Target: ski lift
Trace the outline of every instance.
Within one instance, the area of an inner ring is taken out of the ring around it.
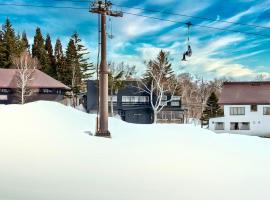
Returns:
[[[187,52],[186,50],[183,54],[182,61],[187,61],[186,58],[186,57],[190,57],[192,56],[192,52],[190,40],[190,28],[192,25],[192,23],[191,22],[187,22],[186,24],[187,28]]]

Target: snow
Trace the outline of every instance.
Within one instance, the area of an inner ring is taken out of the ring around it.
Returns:
[[[95,132],[95,115],[90,115],[72,108],[57,103],[47,102],[35,102],[23,106],[19,105],[0,106],[0,200],[7,200],[90,200],[166,200],[252,200],[257,199],[266,200],[270,198],[269,188],[270,178],[270,140],[257,137],[223,134],[215,134],[210,131],[191,125],[136,125],[123,122],[118,119],[110,119],[111,139],[94,137],[87,134],[88,131]]]

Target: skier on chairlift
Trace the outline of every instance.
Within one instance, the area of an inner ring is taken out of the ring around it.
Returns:
[[[189,31],[190,33],[190,28],[192,25],[192,23],[191,22],[187,22],[186,24],[188,29],[187,36],[188,37],[187,40],[187,51],[184,52],[183,55],[182,61],[187,61],[186,59],[187,55],[189,57],[191,57],[192,53],[191,44],[190,45],[190,40],[189,35],[190,35]]]

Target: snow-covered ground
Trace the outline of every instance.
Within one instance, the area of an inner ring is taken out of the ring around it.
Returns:
[[[55,103],[47,102],[37,102],[22,106],[18,105],[0,106],[0,200],[7,200],[145,200],[270,200],[269,188],[270,182],[270,140],[254,137],[223,134],[218,135],[206,130],[190,125],[141,125],[129,124],[116,119],[110,119],[110,129],[112,133],[112,139],[89,136],[86,132],[95,130],[95,116]]]

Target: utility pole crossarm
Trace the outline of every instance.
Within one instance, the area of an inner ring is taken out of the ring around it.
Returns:
[[[93,2],[90,8],[90,12],[93,13],[100,14],[104,14],[109,16],[118,17],[123,17],[123,12],[121,11],[114,11],[110,8],[112,8],[112,3],[109,1],[104,1],[106,2],[100,1],[96,1],[98,2]]]
[[[99,111],[99,116],[97,117],[98,121],[98,125],[97,129],[96,136],[109,137],[111,137],[110,133],[108,129],[108,69],[106,55],[106,16],[118,17],[122,17],[123,16],[123,12],[116,11],[112,11],[111,6],[112,8],[112,3],[108,1],[104,0],[106,1],[97,1],[93,2],[91,6],[89,12],[101,15],[100,33],[101,43],[101,58],[99,74],[99,107],[97,108]]]

